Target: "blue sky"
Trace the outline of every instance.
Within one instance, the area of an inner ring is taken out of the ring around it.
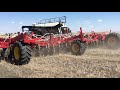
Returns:
[[[20,31],[21,26],[26,25],[30,25],[34,23],[38,22],[42,19],[47,19],[55,17],[67,16],[67,21],[66,26],[70,27],[70,29],[74,32],[79,31],[79,27],[83,27],[83,31],[86,32],[88,32],[92,30],[92,27],[96,32],[103,31],[109,31],[107,30],[112,29],[112,31],[120,31],[120,12],[0,12],[0,32],[5,32],[3,33],[9,32],[7,33],[11,32],[15,32]]]

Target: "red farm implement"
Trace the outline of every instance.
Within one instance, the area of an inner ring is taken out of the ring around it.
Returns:
[[[0,37],[0,48],[2,48],[1,57],[4,58],[12,63],[13,63],[16,65],[21,65],[29,63],[30,59],[33,54],[33,56],[35,55],[37,56],[42,55],[46,56],[47,55],[52,55],[58,53],[63,50],[64,51],[70,51],[72,54],[77,55],[82,55],[85,51],[86,48],[85,43],[82,38],[83,38],[82,33],[82,29],[79,30],[81,30],[79,34],[80,35],[73,35],[72,36],[71,31],[68,27],[64,27],[64,25],[66,22],[66,18],[65,16],[63,17],[55,18],[44,20],[43,20],[40,22],[31,26],[22,26],[22,32],[17,33],[16,37],[11,34],[8,35],[8,37]]]
[[[85,41],[88,47],[96,47],[101,46],[111,49],[118,49],[120,46],[120,34],[119,33],[111,32],[111,29],[110,32],[96,32],[92,31],[91,33],[83,33],[84,38],[83,41]]]
[[[15,35],[10,34],[6,37],[0,37],[0,48],[2,48],[1,57],[10,62],[16,65],[19,65],[28,64],[31,58],[31,56],[39,56],[43,55],[44,56],[56,54],[57,54],[61,52],[67,53],[65,52],[70,52],[74,55],[81,55],[85,52],[86,48],[86,46],[91,45],[91,46],[95,45],[104,44],[104,43],[110,48],[112,48],[118,45],[119,35],[115,33],[107,33],[103,32],[99,33],[92,32],[87,34],[88,33],[83,33],[82,29],[80,26],[80,31],[77,35],[73,35],[73,34],[69,28],[64,26],[64,25],[66,22],[66,18],[65,16],[63,17],[54,18],[42,20],[39,22],[33,25],[29,26],[22,26],[22,31],[21,33],[19,32]]]

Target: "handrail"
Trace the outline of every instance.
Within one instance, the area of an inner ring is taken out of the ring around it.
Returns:
[[[39,20],[41,21],[36,23],[39,24],[52,23],[57,22],[66,23],[66,18],[68,17],[64,16],[62,17],[58,17],[47,19]]]

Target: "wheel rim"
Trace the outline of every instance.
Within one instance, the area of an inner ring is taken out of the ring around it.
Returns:
[[[108,45],[112,47],[116,45],[117,43],[117,42],[116,38],[112,37],[111,36],[108,40]]]
[[[80,48],[78,44],[73,44],[72,46],[72,50],[73,52],[77,52],[81,49]]]
[[[20,49],[17,47],[15,47],[14,50],[14,56],[16,60],[19,60],[20,56]]]

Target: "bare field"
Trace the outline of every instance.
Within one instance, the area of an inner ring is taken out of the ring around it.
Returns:
[[[69,54],[62,54],[51,56],[35,58],[35,57],[32,58],[29,64],[21,66],[16,66],[3,61],[0,62],[0,77],[3,78],[119,78],[120,76],[120,49],[118,50],[112,50],[96,48],[97,49],[87,49],[83,56],[76,56]]]

